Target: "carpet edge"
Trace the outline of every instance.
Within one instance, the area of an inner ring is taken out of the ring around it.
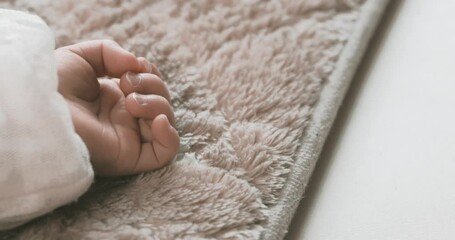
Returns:
[[[313,115],[303,137],[302,144],[298,151],[297,158],[281,194],[281,198],[271,211],[268,225],[262,235],[261,239],[283,239],[285,235],[313,172],[315,166],[342,102],[362,58],[371,39],[390,0],[375,1],[373,0],[368,2],[362,7],[359,18],[355,25],[353,33],[346,44],[336,64],[335,69],[321,93],[319,100],[315,106]]]

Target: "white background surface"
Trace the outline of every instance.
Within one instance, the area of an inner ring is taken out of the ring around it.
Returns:
[[[332,240],[343,239],[382,239],[455,239],[455,0],[413,0],[403,1],[391,0],[392,4],[388,9],[344,102],[317,166],[305,197],[302,201],[286,239]]]

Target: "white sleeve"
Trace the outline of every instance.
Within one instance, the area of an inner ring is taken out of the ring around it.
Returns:
[[[80,196],[88,189],[93,180],[93,172],[86,147],[78,135],[74,131],[69,110],[63,98],[57,91],[57,75],[54,54],[54,41],[53,34],[45,23],[39,17],[16,11],[0,9],[0,230],[8,229],[26,222],[31,219],[51,211],[58,207],[76,200]]]

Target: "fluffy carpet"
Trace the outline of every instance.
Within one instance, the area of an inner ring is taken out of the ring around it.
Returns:
[[[334,117],[367,42],[387,0],[281,0],[271,1],[249,0],[204,0],[192,1],[178,0],[158,1],[136,0],[104,0],[94,1],[64,0],[60,1],[44,0],[34,1],[0,1],[1,7],[30,11],[42,17],[54,30],[58,47],[88,39],[111,38],[137,55],[146,57],[158,65],[170,90],[182,146],[176,161],[163,169],[142,175],[115,179],[97,179],[91,190],[74,204],[61,208],[22,227],[2,234],[2,238],[37,239],[278,239],[283,237],[304,190]]]

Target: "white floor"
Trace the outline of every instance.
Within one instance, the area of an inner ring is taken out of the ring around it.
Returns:
[[[455,239],[455,0],[413,0],[403,1],[391,0],[392,4],[371,46],[342,108],[314,174],[306,196],[302,201],[286,239],[332,240],[343,239],[381,240],[394,239]]]

